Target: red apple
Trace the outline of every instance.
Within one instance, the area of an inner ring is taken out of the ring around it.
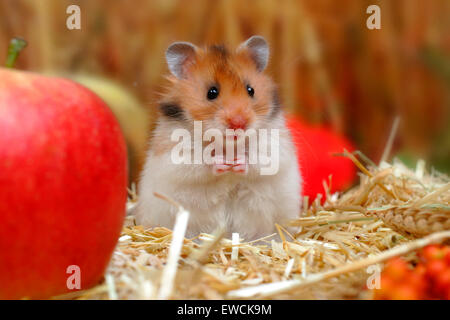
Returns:
[[[331,193],[338,191],[342,191],[351,186],[356,176],[356,169],[351,160],[343,157],[335,156],[335,153],[341,153],[346,149],[350,151],[354,149],[353,144],[346,138],[334,132],[330,128],[309,125],[298,119],[293,116],[288,116],[286,123],[291,132],[296,149],[299,163],[303,179],[303,195],[308,197],[313,201],[319,193],[325,195],[323,184],[324,179],[328,183],[330,174],[332,176]]]
[[[32,73],[15,71],[0,68],[0,299],[31,298],[44,298],[70,291],[67,285],[68,278],[76,274],[68,267],[74,265],[80,268],[81,289],[89,288],[99,282],[109,261],[121,230],[125,212],[127,172],[126,145],[118,123],[105,103],[89,90],[69,80],[47,77]]]

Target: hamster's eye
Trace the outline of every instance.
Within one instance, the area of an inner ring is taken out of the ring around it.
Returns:
[[[219,94],[219,91],[217,87],[213,86],[214,87],[210,87],[207,93],[207,99],[209,100],[213,100],[217,98]]]
[[[249,96],[252,97],[253,97],[255,92],[254,91],[254,90],[251,86],[247,85],[247,91]]]

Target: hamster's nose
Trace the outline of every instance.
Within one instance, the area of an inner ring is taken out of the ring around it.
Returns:
[[[241,129],[245,130],[247,126],[248,122],[245,118],[239,115],[235,115],[232,117],[227,118],[227,124],[229,129],[238,130],[236,129]]]

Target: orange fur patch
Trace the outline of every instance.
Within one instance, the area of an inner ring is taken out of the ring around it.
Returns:
[[[187,79],[179,79],[173,76],[168,77],[170,82],[167,92],[163,94],[161,101],[165,103],[175,103],[190,114],[194,120],[206,120],[215,118],[225,124],[230,117],[238,116],[251,124],[257,116],[264,116],[270,113],[273,100],[275,87],[271,79],[266,75],[258,71],[248,52],[244,50],[239,52],[230,52],[222,46],[212,46],[198,50],[195,59],[186,66]],[[211,86],[215,86],[220,90],[217,98],[213,100],[207,100],[207,92]],[[255,89],[254,97],[250,97],[247,92],[247,84]]]

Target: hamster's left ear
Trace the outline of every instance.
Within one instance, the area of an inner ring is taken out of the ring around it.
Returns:
[[[263,71],[266,67],[268,63],[269,57],[269,47],[265,39],[261,36],[252,36],[244,42],[240,44],[238,48],[238,52],[247,50],[250,55],[256,66],[258,71]]]

